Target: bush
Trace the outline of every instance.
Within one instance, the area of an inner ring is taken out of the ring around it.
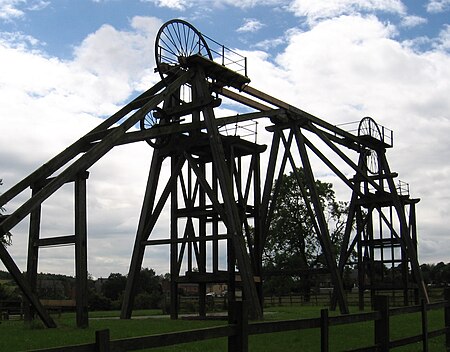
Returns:
[[[94,291],[90,291],[88,300],[89,304],[89,309],[94,311],[97,310],[111,310],[112,308],[112,304],[111,300],[103,295],[98,293]]]
[[[153,309],[160,308],[161,306],[162,296],[159,292],[155,292],[151,293],[144,292],[137,295],[136,295],[134,303],[134,308],[137,309]]]

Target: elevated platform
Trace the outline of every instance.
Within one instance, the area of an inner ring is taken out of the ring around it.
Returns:
[[[190,67],[197,66],[201,66],[205,72],[207,76],[215,80],[215,84],[221,86],[229,86],[241,90],[246,85],[250,83],[250,79],[247,77],[237,72],[232,70],[227,67],[205,57],[197,54],[194,55],[180,58],[182,66]]]
[[[175,152],[187,151],[188,152],[199,157],[203,162],[212,162],[212,157],[208,133],[201,132],[190,135],[181,134],[176,136],[174,142],[163,151],[169,155],[173,154]],[[262,145],[250,142],[237,136],[221,136],[222,143],[224,147],[225,152],[231,154],[235,157],[241,157],[250,155],[263,153],[267,149],[267,145]]]

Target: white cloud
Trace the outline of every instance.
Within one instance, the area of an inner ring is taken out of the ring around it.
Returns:
[[[433,13],[440,13],[446,11],[450,9],[450,0],[430,0],[426,8],[428,12]]]
[[[27,7],[27,10],[34,11],[38,11],[42,10],[51,4],[51,2],[50,1],[40,0],[36,0],[34,1],[30,1],[30,3]]]
[[[38,0],[0,0],[0,20],[10,21],[25,16],[26,11],[38,11],[43,9],[47,7],[50,3],[50,1]]]
[[[8,20],[21,17],[25,14],[24,13],[20,8],[19,10],[19,5],[23,4],[26,0],[0,0],[0,19],[3,20]]]
[[[373,12],[380,11],[399,14],[405,14],[406,9],[402,1],[398,0],[342,0],[326,1],[304,0],[293,0],[289,8],[295,15],[307,17],[309,23],[312,24],[322,19],[325,19],[347,14],[354,14],[362,12]]]
[[[25,34],[20,32],[0,32],[0,43],[3,43],[10,47],[20,49],[18,48],[25,49],[37,50],[36,48],[40,46],[45,46],[45,43],[43,43],[36,38],[30,35]]]
[[[252,8],[258,6],[268,6],[287,5],[291,0],[243,0],[239,1],[231,0],[142,0],[140,1],[154,3],[156,6],[170,8],[170,9],[183,11],[187,9],[191,9],[196,7],[209,8],[223,8],[229,6],[245,9]]]
[[[244,0],[240,1],[230,0],[214,0],[216,4],[219,4],[232,6],[244,9],[248,8],[252,8],[258,6],[271,6],[282,5],[287,3],[290,1],[282,0]],[[203,2],[207,3],[207,1],[203,0]]]
[[[263,50],[267,51],[271,49],[281,45],[285,43],[286,41],[284,37],[278,37],[280,38],[268,39],[264,40],[257,43],[252,46],[254,47]]]
[[[242,26],[237,29],[237,32],[256,32],[261,29],[264,25],[263,23],[256,19],[255,19],[247,18],[249,19],[244,19],[244,22]]]
[[[439,49],[444,50],[450,51],[450,25],[445,25],[443,30],[440,32],[439,36],[436,40],[434,46]]]
[[[427,23],[427,19],[419,16],[415,16],[411,15],[412,16],[407,16],[403,17],[401,22],[401,26],[405,27],[410,28]]]
[[[143,0],[141,1],[148,2],[152,2],[157,6],[164,7],[176,10],[184,10],[192,5],[193,4],[189,4],[189,1],[185,0]]]

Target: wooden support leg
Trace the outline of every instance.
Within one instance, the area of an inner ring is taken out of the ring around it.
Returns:
[[[44,308],[40,302],[36,294],[32,290],[29,284],[23,275],[6,249],[3,244],[0,244],[0,258],[7,269],[21,290],[25,297],[31,304],[46,326],[47,327],[52,328],[57,327],[55,323],[48,313]]]
[[[163,159],[159,155],[159,151],[155,149],[153,156],[149,172],[148,180],[142,208],[137,232],[127,281],[124,296],[121,313],[121,319],[130,319],[131,317],[136,287],[138,278],[141,268],[145,250],[145,246],[141,243],[145,238],[144,229],[154,205],[157,186]]]
[[[88,280],[87,257],[87,225],[86,202],[86,180],[88,176],[88,173],[84,173],[78,176],[75,182],[75,244],[76,278],[76,314],[77,326],[81,328],[85,328],[89,326],[88,319],[88,299],[87,295],[88,291]]]
[[[309,184],[310,196],[320,229],[319,240],[322,246],[323,253],[324,253],[327,265],[330,271],[331,276],[337,296],[340,309],[343,314],[348,314],[349,310],[344,293],[344,289],[342,279],[339,274],[338,267],[332,252],[332,246],[330,237],[323,211],[317,191],[314,177],[309,159],[302,135],[299,130],[295,130],[295,135],[300,155],[302,160],[305,176]]]
[[[40,234],[41,206],[39,205],[30,213],[29,236],[28,248],[27,265],[27,271],[26,276],[32,290],[36,295],[37,283],[38,257],[39,253],[39,247],[35,244],[39,240]],[[25,303],[25,320],[30,321],[34,319],[35,315],[34,309],[30,303]],[[34,195],[37,190],[34,187],[31,194]]]

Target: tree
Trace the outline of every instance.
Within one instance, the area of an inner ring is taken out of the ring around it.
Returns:
[[[107,279],[103,284],[101,290],[104,296],[108,298],[113,301],[118,300],[121,296],[125,289],[127,278],[123,275],[119,273],[111,273]]]
[[[296,173],[292,172],[287,175],[283,175],[280,181],[274,211],[270,225],[263,259],[265,268],[269,270],[291,272],[301,269],[326,267],[324,255],[309,208],[312,208],[309,189],[304,187],[305,198],[297,179],[297,174],[303,185],[307,184],[303,169],[299,168]],[[348,209],[348,204],[336,200],[332,184],[316,180],[315,184],[328,227],[332,245],[333,254],[338,258],[340,247],[342,243]],[[297,278],[292,285],[291,290],[303,290],[308,294],[313,283],[310,275],[293,275]],[[274,186],[273,193],[277,191]]]
[[[6,234],[0,235],[0,243],[6,246],[7,245],[11,245],[11,233],[9,232],[4,233]],[[7,216],[2,213],[6,212],[4,208],[0,206],[0,224]],[[3,185],[2,179],[0,179],[0,186]]]
[[[159,308],[163,297],[161,282],[162,278],[161,276],[157,276],[153,269],[143,268],[140,272],[138,284],[138,288],[134,303],[134,307],[137,309],[144,309]]]

